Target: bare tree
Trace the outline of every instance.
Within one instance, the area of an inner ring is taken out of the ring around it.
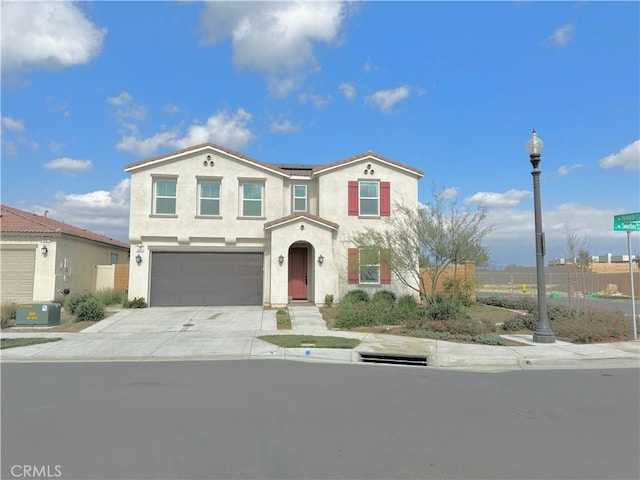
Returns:
[[[383,229],[366,228],[353,236],[352,241],[360,247],[377,248],[391,252],[386,257],[387,266],[401,282],[421,295],[426,292],[435,293],[438,279],[447,266],[464,261],[475,262],[477,266],[486,265],[489,260],[488,252],[482,244],[484,237],[493,229],[493,225],[486,225],[486,211],[482,208],[471,210],[459,207],[454,201],[447,201],[442,190],[437,190],[435,185],[432,192],[432,201],[428,204],[419,206],[416,210],[401,204],[394,205],[393,214],[388,219]],[[429,289],[424,283],[424,277],[421,273],[421,267],[428,273],[430,280]]]
[[[575,279],[577,291],[578,271],[581,271],[583,296],[586,296],[586,271],[591,262],[591,258],[589,252],[590,243],[586,237],[580,237],[565,223],[566,263],[568,282],[567,288],[568,292],[568,307],[571,312],[572,300],[572,293],[574,292],[572,274]],[[586,310],[586,299],[583,299],[583,305]]]

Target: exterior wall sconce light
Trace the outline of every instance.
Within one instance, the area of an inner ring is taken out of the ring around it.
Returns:
[[[284,262],[284,258],[282,254],[278,257],[278,262],[281,266]]]
[[[48,252],[48,250],[45,244],[41,247],[41,251],[42,255],[46,256]]]
[[[140,254],[136,255],[135,259],[137,264],[140,265],[142,262],[142,258]]]
[[[319,265],[322,265],[324,261],[324,258],[322,254],[318,257],[318,261]]]

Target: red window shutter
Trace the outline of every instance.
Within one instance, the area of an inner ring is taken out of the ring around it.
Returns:
[[[356,248],[348,248],[348,284],[359,284],[359,250]]]
[[[391,284],[391,270],[390,266],[391,256],[391,251],[388,249],[383,249],[380,253],[380,278],[381,284]]]
[[[358,189],[358,181],[348,181],[348,215],[353,215],[357,216],[359,212],[358,205],[359,192]]]
[[[390,216],[391,211],[390,188],[390,182],[380,182],[380,216]]]

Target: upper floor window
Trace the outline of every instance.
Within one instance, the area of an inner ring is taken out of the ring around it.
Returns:
[[[390,182],[376,181],[348,181],[348,215],[354,215],[368,217],[389,216],[391,211],[390,186]]]
[[[154,203],[155,209],[154,213],[160,215],[176,215],[176,197],[177,179],[156,179],[154,182],[154,195],[155,199]]]
[[[199,214],[205,216],[220,216],[220,188],[221,184],[220,181],[203,181],[199,183]]]
[[[307,211],[307,185],[294,185],[293,190],[293,211],[300,211],[304,212]]]
[[[263,217],[263,196],[264,184],[256,182],[246,182],[241,184],[242,201],[241,212],[242,216],[247,217]]]
[[[379,214],[379,182],[359,181],[359,215],[378,216]]]

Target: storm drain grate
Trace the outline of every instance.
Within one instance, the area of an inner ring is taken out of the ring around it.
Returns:
[[[366,352],[368,353],[360,352],[361,361],[367,363],[389,364],[404,365],[410,365],[427,366],[427,356],[423,355],[388,354],[374,353]]]

